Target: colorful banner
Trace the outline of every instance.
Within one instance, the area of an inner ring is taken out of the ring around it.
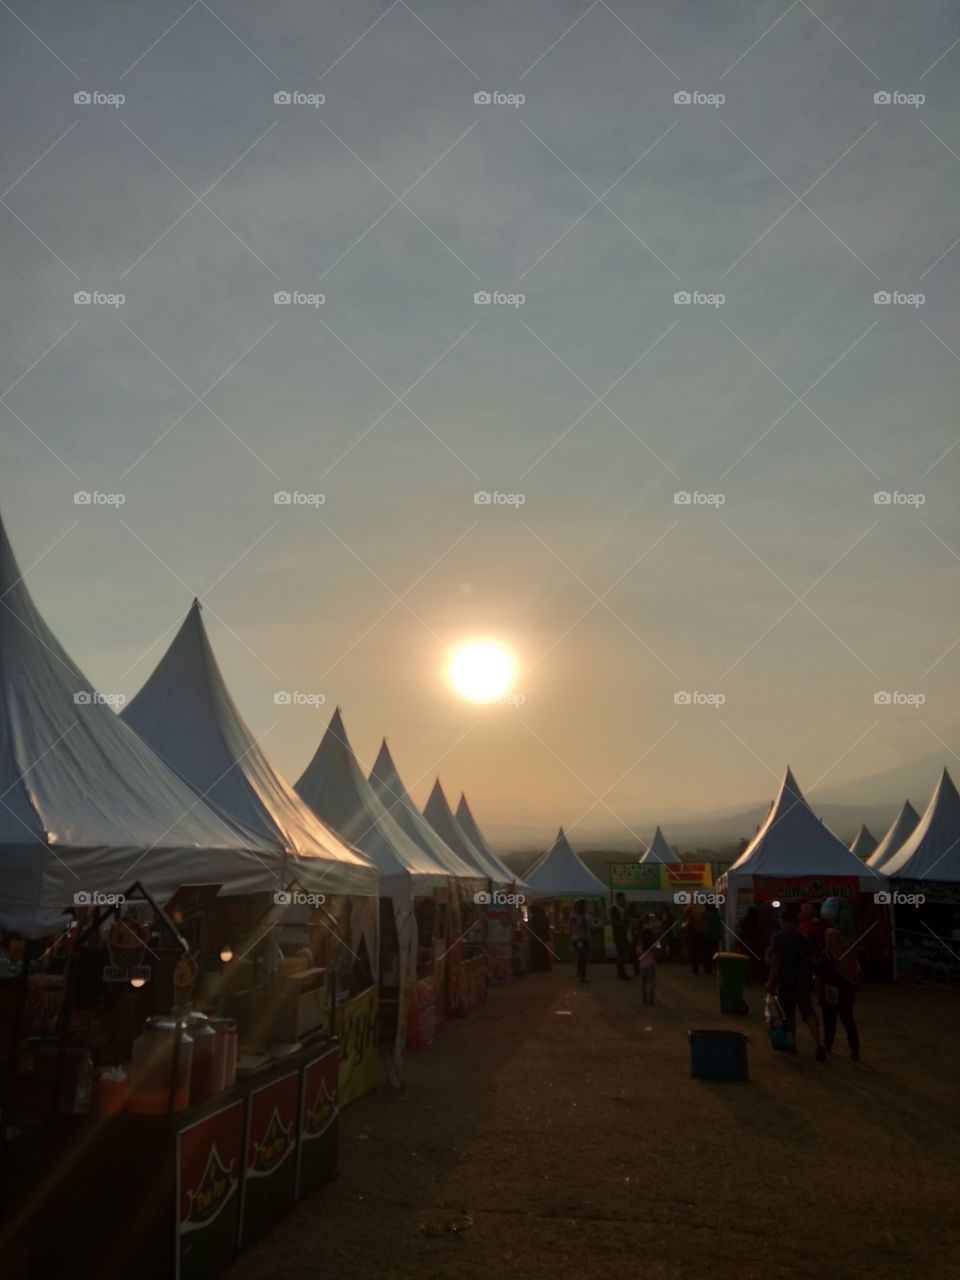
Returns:
[[[243,1248],[270,1229],[289,1209],[294,1199],[296,1167],[295,1155],[299,1131],[300,1072],[298,1068],[250,1093],[248,1105],[247,1146],[241,1212],[241,1241]]]
[[[177,1135],[177,1185],[178,1217],[177,1278],[191,1278],[216,1274],[226,1266],[235,1254],[239,1219],[239,1190],[242,1160],[243,1102],[237,1101],[180,1130]]]
[[[300,1141],[298,1150],[296,1196],[300,1198],[313,1192],[323,1182],[337,1176],[338,1124],[339,1054],[335,1045],[304,1065],[300,1125]]]
[[[378,1035],[377,1030],[378,988],[371,987],[349,1001],[337,1011],[337,1033],[340,1044],[339,1095],[340,1106],[344,1107],[375,1088],[378,1080]]]
[[[687,862],[670,864],[653,862],[643,863],[609,863],[609,883],[613,892],[661,892],[666,896],[670,896],[679,889],[711,889],[713,884],[713,873],[712,864],[708,862]]]
[[[821,902],[830,897],[854,899],[859,892],[859,879],[855,876],[802,877],[779,877],[753,876],[753,897],[756,902],[770,902],[775,900],[798,902],[802,901]]]

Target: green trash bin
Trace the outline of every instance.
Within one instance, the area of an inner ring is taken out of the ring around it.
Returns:
[[[720,951],[716,954],[715,959],[717,970],[721,1012],[728,1014],[746,1014],[749,1010],[743,996],[747,970],[747,957],[738,953]]]

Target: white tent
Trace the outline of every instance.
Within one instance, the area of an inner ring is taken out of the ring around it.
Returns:
[[[553,843],[545,854],[525,876],[531,898],[606,898],[608,893],[607,886],[591,872],[572,848],[561,826]]]
[[[851,851],[864,861],[868,860],[877,847],[878,842],[865,824],[861,824],[856,836],[850,846]]]
[[[639,859],[640,863],[651,863],[677,864],[680,860],[676,853],[668,844],[658,824],[655,833],[654,838],[649,847]]]
[[[883,873],[891,879],[904,879],[954,883],[960,881],[960,796],[948,772],[945,768],[926,810],[912,833],[883,867]]]
[[[219,815],[178,778],[116,714],[71,660],[34,605],[0,523],[0,914],[6,927],[38,928],[39,919],[71,905],[77,892],[121,893],[137,879],[163,903],[183,884],[221,884],[224,895],[276,889],[282,860],[279,845]]]
[[[499,866],[508,876],[510,881],[522,888],[523,886],[517,874],[495,852],[489,844],[476,822],[464,792],[461,794],[455,816],[456,822],[473,846],[479,850],[487,860]]]
[[[510,884],[515,880],[515,875],[495,858],[488,858],[471,842],[457,822],[451,810],[439,780],[437,778],[422,814],[435,832],[470,866],[484,879],[488,879],[496,886]]]
[[[363,855],[350,848],[321,821],[271,765],[231,699],[209,642],[199,602],[195,600],[175,638],[145,685],[120,716],[191,787],[220,812],[250,828],[289,854],[284,883],[298,882],[305,889],[331,894],[377,895],[377,871]]]
[[[919,815],[907,799],[898,815],[877,847],[868,859],[868,865],[878,870],[882,870],[911,834],[919,822]]]
[[[777,796],[764,823],[743,853],[718,882],[718,888],[727,894],[727,923],[734,927],[736,920],[736,901],[739,891],[752,889],[754,877],[792,878],[855,877],[861,889],[882,888],[885,883],[884,875],[867,867],[812,811],[788,766]]]
[[[390,815],[412,840],[435,862],[444,867],[451,879],[468,883],[478,888],[483,878],[443,841],[417,809],[410,798],[399,775],[385,738],[368,779],[372,788]]]

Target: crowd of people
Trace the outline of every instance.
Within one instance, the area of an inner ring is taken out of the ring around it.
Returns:
[[[788,1033],[782,1048],[794,1054],[797,1013],[809,1030],[817,1061],[823,1061],[832,1052],[839,1025],[844,1027],[852,1059],[859,1061],[860,1043],[854,1012],[860,966],[851,936],[851,922],[840,899],[829,899],[818,911],[810,904],[784,906],[779,913],[779,927],[765,938],[759,909],[751,906],[741,926],[740,948],[746,954],[749,976],[764,982],[778,1017]],[[681,921],[653,912],[643,913],[637,903],[628,903],[625,894],[617,893],[609,912],[617,980],[640,979],[642,1003],[655,1004],[657,967],[662,959],[678,955],[683,937],[686,941],[693,975],[713,974],[716,954],[721,950],[724,927],[718,908],[710,903],[689,903]],[[569,924],[578,980],[586,983],[593,931],[597,926],[582,899],[573,904]]]

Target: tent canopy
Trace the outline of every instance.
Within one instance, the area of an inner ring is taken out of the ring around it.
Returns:
[[[591,872],[572,848],[561,826],[553,843],[544,855],[525,876],[532,897],[549,898],[608,897],[608,887]]]
[[[277,844],[217,814],[174,774],[116,714],[69,657],[38,611],[26,587],[3,528],[0,523],[0,910],[9,928],[61,909],[80,891],[121,892],[137,879],[163,902],[184,883],[220,883],[225,894],[275,889],[280,862]]]
[[[753,876],[791,877],[796,876],[854,876],[862,881],[875,878],[857,856],[842,843],[811,810],[788,766],[778,794],[765,821],[749,845],[726,874],[730,882]]]
[[[461,793],[455,817],[456,822],[467,838],[484,856],[488,861],[499,867],[507,878],[506,883],[515,882],[522,888],[518,875],[495,852],[485,838],[474,817],[466,798],[465,793]]]
[[[957,883],[960,879],[960,795],[945,767],[926,810],[913,831],[884,865],[883,874],[893,878]]]
[[[867,860],[877,847],[878,842],[865,823],[861,825],[850,847],[851,851],[862,860]]]
[[[323,823],[270,764],[230,696],[209,640],[197,599],[155,671],[121,715],[123,720],[191,787],[221,813],[244,824],[290,855],[286,878],[300,880],[306,888],[346,894],[377,894],[377,871],[363,855],[350,848]]]
[[[882,870],[915,829],[919,821],[919,816],[908,799],[881,841],[868,860],[868,864],[875,869]]]
[[[667,842],[658,824],[652,841],[649,847],[639,859],[639,863],[655,863],[676,864],[681,860]]]
[[[447,845],[483,879],[490,880],[496,885],[510,884],[515,877],[497,861],[489,859],[471,842],[457,822],[451,810],[439,780],[437,779],[423,811],[424,818]]]
[[[385,895],[398,896],[406,902],[415,894],[428,894],[447,883],[450,872],[410,838],[387,810],[360,768],[348,739],[340,711],[338,707],[316,752],[295,787],[296,791],[318,816],[327,823],[345,840],[361,849],[376,866],[385,883],[382,887]]]
[[[384,739],[369,778],[370,785],[390,815],[404,831],[424,852],[432,861],[445,868],[451,878],[479,883],[483,878],[445,843],[416,808],[409,796],[400,777],[385,739]]]

